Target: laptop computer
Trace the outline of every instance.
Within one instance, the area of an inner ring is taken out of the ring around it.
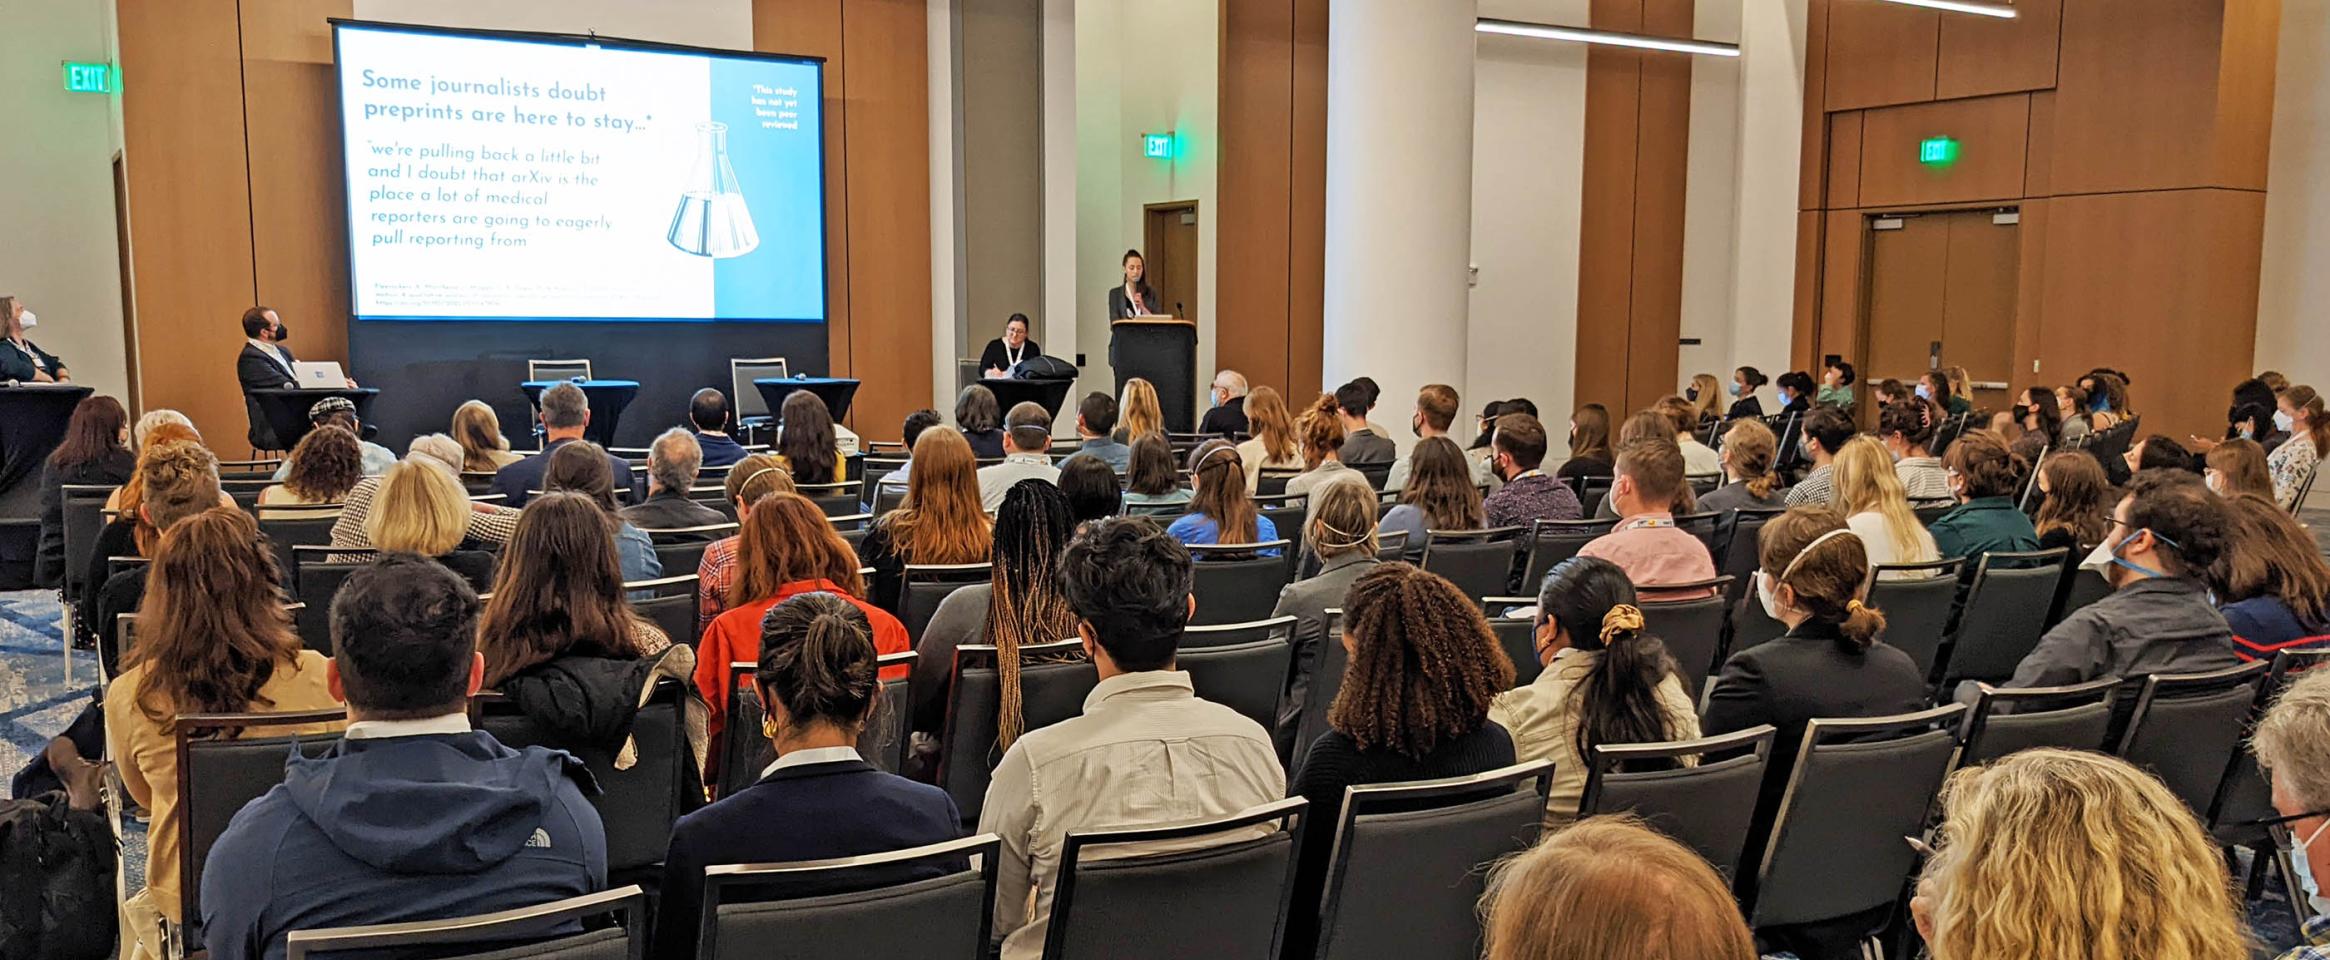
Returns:
[[[318,388],[337,389],[346,387],[346,379],[339,363],[330,361],[299,361],[292,364],[297,384],[303,388]]]

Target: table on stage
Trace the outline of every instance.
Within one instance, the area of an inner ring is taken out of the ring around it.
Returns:
[[[370,411],[374,398],[381,392],[376,388],[268,388],[247,391],[254,398],[283,450],[287,452],[312,429],[309,412],[314,403],[328,397],[341,397],[349,400],[355,405],[358,420],[368,422],[371,418]]]
[[[0,385],[0,519],[37,519],[38,481],[43,462],[61,443],[77,403],[94,393],[91,387],[68,383],[64,384],[40,384]]]
[[[785,399],[798,390],[807,390],[823,400],[832,418],[838,423],[846,416],[860,383],[859,379],[845,378],[798,376],[800,377],[760,378],[752,381],[773,416],[780,416]]]
[[[638,393],[641,384],[632,380],[592,379],[579,381],[560,380],[522,382],[520,386],[531,408],[538,409],[540,393],[559,383],[573,383],[581,388],[586,396],[590,417],[584,438],[603,447],[612,447],[620,415]]]
[[[1072,379],[1008,379],[983,379],[979,382],[995,395],[1000,410],[1007,414],[1015,404],[1032,400],[1042,406],[1057,425],[1066,399],[1076,380]]]

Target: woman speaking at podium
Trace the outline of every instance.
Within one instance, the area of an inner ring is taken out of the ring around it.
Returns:
[[[1121,367],[1113,322],[1129,318],[1163,314],[1157,295],[1145,279],[1145,261],[1139,250],[1127,250],[1122,259],[1124,283],[1109,290],[1109,318],[1112,324],[1109,352],[1109,361],[1112,368]],[[1117,391],[1121,393],[1125,376],[1121,371],[1117,375]]]

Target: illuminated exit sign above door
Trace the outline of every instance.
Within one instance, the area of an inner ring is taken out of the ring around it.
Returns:
[[[64,88],[67,92],[104,94],[113,92],[113,69],[109,63],[96,63],[65,61],[62,66]]]
[[[1949,136],[1938,136],[1922,140],[1919,145],[1919,162],[1930,167],[1946,167],[1954,164],[1960,157],[1960,143]]]

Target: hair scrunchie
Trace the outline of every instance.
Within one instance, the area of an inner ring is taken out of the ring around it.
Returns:
[[[1620,603],[1614,606],[1606,612],[1602,620],[1599,638],[1607,646],[1612,640],[1613,636],[1622,632],[1631,633],[1638,633],[1644,629],[1645,623],[1641,610],[1633,604]]]

